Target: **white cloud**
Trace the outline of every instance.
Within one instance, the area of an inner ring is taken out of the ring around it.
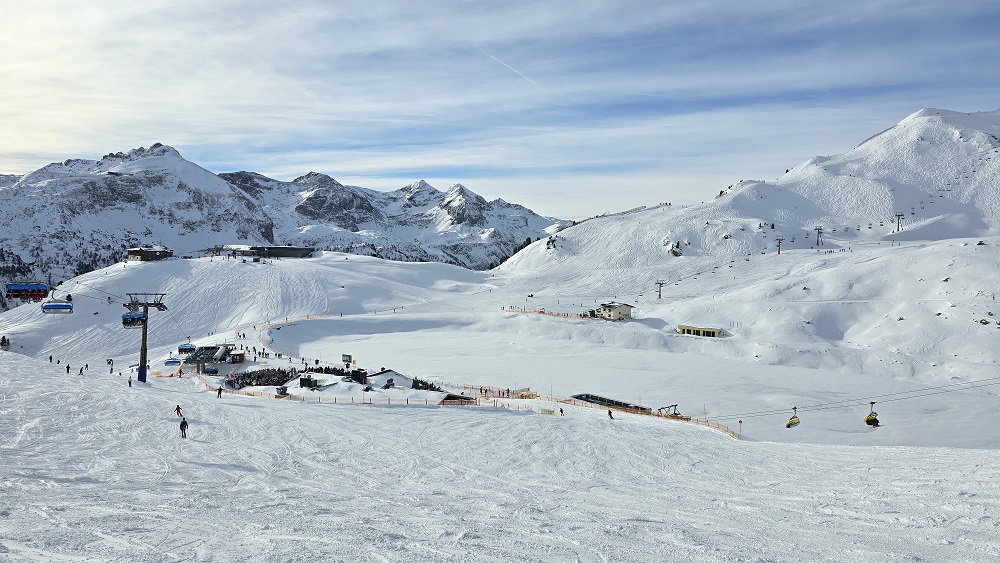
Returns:
[[[677,195],[712,194],[737,178],[771,174],[811,156],[810,148],[837,153],[925,105],[972,112],[996,108],[997,79],[991,71],[998,40],[982,29],[998,9],[985,1],[942,6],[935,2],[858,2],[836,8],[820,2],[579,2],[479,4],[471,3],[268,2],[235,1],[206,3],[183,1],[155,7],[129,2],[86,4],[69,2],[21,3],[7,10],[0,45],[0,82],[5,85],[0,106],[0,172],[23,173],[67,157],[87,158],[156,142],[174,145],[193,160],[213,170],[247,169],[285,177],[316,169],[347,179],[452,178],[488,195],[544,208],[551,215],[587,214],[585,209],[560,212],[560,205],[605,207],[658,192],[658,186],[685,185]]]

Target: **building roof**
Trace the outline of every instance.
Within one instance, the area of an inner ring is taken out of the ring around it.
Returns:
[[[601,304],[601,308],[612,309],[622,307],[627,307],[633,309],[636,307],[626,303],[610,302]]]

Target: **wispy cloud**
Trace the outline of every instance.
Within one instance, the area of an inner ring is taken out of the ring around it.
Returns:
[[[996,109],[1000,77],[992,71],[999,41],[992,29],[1000,14],[994,2],[872,1],[840,4],[783,0],[742,2],[579,1],[482,3],[428,2],[295,1],[280,4],[261,0],[181,1],[154,7],[124,0],[90,4],[55,0],[6,6],[0,44],[0,173],[23,173],[64,157],[95,158],[108,152],[161,142],[177,147],[186,157],[215,171],[254,170],[286,180],[313,169],[362,186],[394,188],[420,177],[442,183],[462,182],[485,195],[522,203],[552,215],[575,216],[666,200],[702,201],[740,178],[767,178],[813,155],[840,152],[924,106],[971,111]]]

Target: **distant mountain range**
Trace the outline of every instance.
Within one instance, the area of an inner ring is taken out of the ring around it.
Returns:
[[[497,265],[530,240],[545,237],[571,222],[541,216],[524,207],[501,200],[488,201],[458,183],[443,193],[422,180],[389,193],[343,184],[326,175],[313,172],[286,183],[251,172],[215,174],[186,160],[174,148],[156,143],[152,147],[108,154],[96,161],[76,159],[54,163],[23,176],[0,175],[0,277],[6,280],[18,277],[38,277],[54,282],[123,260],[125,248],[145,244],[162,244],[180,254],[196,254],[218,244],[298,245],[405,261],[437,261],[483,270]]]
[[[407,261],[436,261],[482,270],[496,266],[533,240],[546,237],[573,223],[540,216],[525,208],[499,199],[489,202],[459,184],[444,193],[421,181],[387,193],[343,184],[326,175],[313,172],[286,183],[251,172],[214,174],[186,160],[170,146],[159,145],[106,155],[97,161],[73,160],[52,164],[24,176],[0,175],[0,279],[35,276],[54,282],[119,261],[128,245],[163,244],[181,254],[194,254],[221,243],[292,244]],[[781,237],[784,248],[809,248],[815,245],[821,226],[837,247],[867,240],[935,240],[993,235],[1000,231],[1000,111],[968,113],[925,108],[840,155],[813,158],[772,181],[746,180],[722,190],[713,201],[690,207],[652,208],[628,215],[651,233],[640,236],[626,220],[616,241],[599,228],[585,249],[607,255],[602,263],[613,264],[637,252],[636,260],[659,264],[660,252],[631,248],[628,241],[655,237],[663,251],[675,256],[744,256],[773,251]]]

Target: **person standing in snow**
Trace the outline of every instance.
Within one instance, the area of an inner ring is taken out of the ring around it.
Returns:
[[[186,433],[188,428],[188,424],[185,418],[182,418],[182,420],[179,427],[180,427],[181,437],[183,438],[187,438]]]
[[[608,412],[609,418],[613,420],[614,418],[612,414],[612,412],[609,408]]]
[[[223,389],[222,386],[219,386],[217,390],[217,398],[221,398],[222,396]]]
[[[132,385],[132,380],[131,376],[129,376],[128,381],[128,387],[131,387]]]
[[[178,405],[177,405],[174,412],[175,412],[177,416],[182,416],[183,419],[181,407]]]

